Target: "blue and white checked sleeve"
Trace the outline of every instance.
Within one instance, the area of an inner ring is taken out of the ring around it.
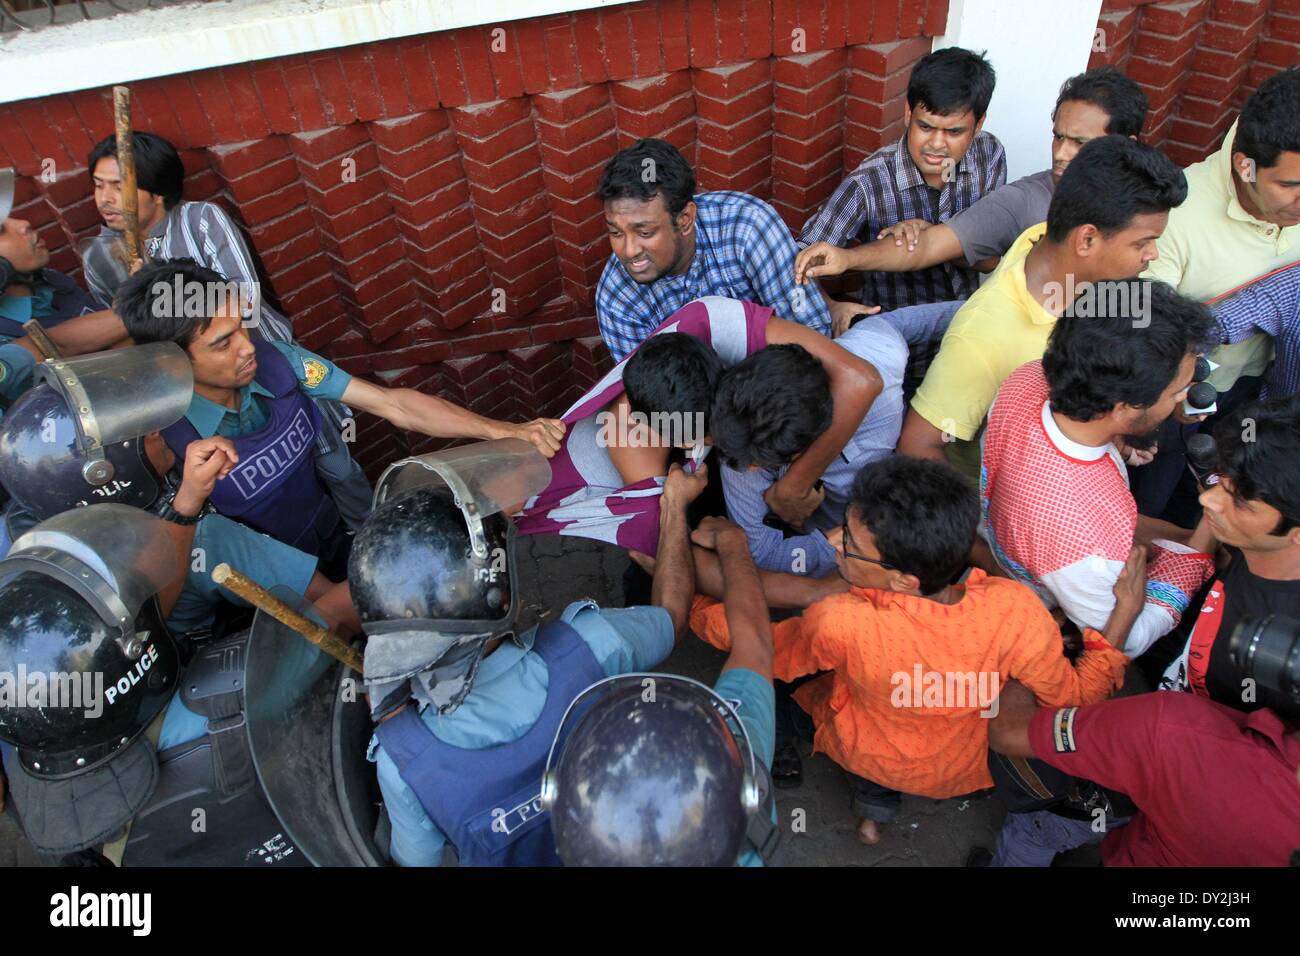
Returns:
[[[760,303],[774,309],[779,316],[799,323],[829,336],[831,329],[831,319],[828,305],[815,284],[805,288],[794,282],[794,260],[798,250],[787,227],[774,208],[765,203],[755,203],[737,229],[737,239],[743,243],[744,253],[741,260]]]

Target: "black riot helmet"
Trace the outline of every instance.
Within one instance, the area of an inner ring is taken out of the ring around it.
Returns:
[[[557,850],[565,865],[610,866],[731,866],[736,864],[752,819],[761,806],[759,769],[747,733],[730,705],[708,687],[685,677],[660,674],[629,674],[597,682],[576,698],[558,729],[542,784],[542,804],[549,809]],[[573,714],[579,714],[566,737],[565,726]]]
[[[0,483],[22,507],[41,521],[73,507],[105,501],[147,508],[160,496],[165,485],[147,458],[142,437],[176,422],[186,411],[193,396],[192,369],[183,351],[173,343],[156,343],[63,360],[50,360],[36,367],[36,386],[19,398],[0,421]]]
[[[0,566],[0,737],[15,747],[23,770],[39,778],[62,778],[90,772],[131,743],[165,707],[175,689],[180,666],[177,649],[158,611],[156,595],[176,574],[174,547],[162,521],[136,508],[115,504],[100,504],[65,512],[40,524],[17,540]]]
[[[405,632],[426,631],[444,635],[471,633],[497,635],[512,629],[516,615],[513,529],[508,519],[500,514],[489,515],[482,523],[488,554],[475,555],[465,518],[449,490],[426,486],[391,499],[375,509],[355,537],[349,561],[349,580],[353,602],[368,634],[397,630]]]
[[[550,481],[550,465],[533,446],[515,438],[462,446],[397,462],[386,470],[376,487],[375,508],[354,540],[347,571],[352,599],[367,634],[365,677],[376,717],[407,701],[412,695],[445,713],[457,708],[470,689],[487,642],[514,630],[520,605],[514,550],[514,528],[505,513],[540,492]]]

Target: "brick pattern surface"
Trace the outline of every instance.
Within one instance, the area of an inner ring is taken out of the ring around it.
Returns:
[[[231,66],[133,83],[135,126],[162,134],[180,147],[187,169],[186,198],[218,201],[248,231],[270,299],[291,315],[299,339],[354,373],[438,393],[484,414],[517,419],[558,412],[610,366],[593,314],[593,289],[609,251],[595,190],[602,166],[616,149],[650,134],[677,144],[696,166],[700,189],[740,189],[770,200],[795,231],[864,156],[901,133],[907,74],[947,23],[948,0],[655,0],[647,2],[466,29]],[[1192,0],[1176,4],[1107,0],[1100,20],[1108,48],[1093,61],[1121,63],[1153,97],[1152,137],[1180,161],[1194,161],[1214,145],[1244,96],[1272,71],[1300,60],[1300,0]],[[84,165],[90,146],[111,131],[111,92],[104,88],[25,101],[0,109],[0,162],[20,171],[16,214],[37,224],[59,269],[78,274],[77,243],[99,228]],[[428,450],[437,444],[361,415],[355,451],[372,475],[396,455]]]
[[[1150,0],[1104,0],[1091,65],[1110,63],[1121,67],[1141,85],[1150,99],[1151,111],[1144,133],[1146,140],[1164,151],[1183,166],[1200,160],[1217,148],[1242,105],[1264,79],[1283,68],[1300,65],[1300,0],[1181,0],[1167,3]]]

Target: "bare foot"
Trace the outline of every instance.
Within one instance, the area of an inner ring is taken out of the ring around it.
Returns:
[[[861,843],[868,845],[877,845],[880,841],[881,837],[878,826],[876,822],[868,819],[864,819],[859,822],[857,830],[857,836]]]

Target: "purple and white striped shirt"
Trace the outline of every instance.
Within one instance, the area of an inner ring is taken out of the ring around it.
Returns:
[[[659,532],[659,499],[665,479],[662,475],[625,486],[601,439],[598,415],[624,391],[622,376],[630,355],[613,368],[561,417],[568,427],[561,449],[551,460],[552,481],[541,493],[528,501],[514,522],[519,535],[553,533],[594,539],[655,555]],[[774,311],[767,307],[729,298],[712,296],[690,301],[650,333],[680,332],[694,336],[712,347],[726,367],[734,366],[766,345],[766,326]],[[710,446],[698,445],[688,455],[687,471],[693,471],[707,454]]]

